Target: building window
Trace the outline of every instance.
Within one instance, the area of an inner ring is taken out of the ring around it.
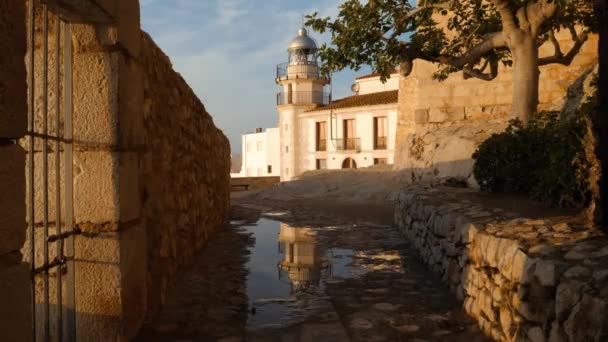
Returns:
[[[319,170],[327,169],[327,163],[326,159],[316,159],[316,169]]]
[[[289,175],[289,168],[286,168],[285,171],[286,175]]]
[[[327,149],[327,122],[316,122],[316,151],[326,151]]]
[[[285,146],[285,152],[288,153],[289,153],[289,146]]]
[[[357,141],[355,137],[355,120],[353,119],[347,119],[343,121],[343,128],[344,146],[344,150],[353,150],[357,149]]]
[[[387,118],[385,117],[374,117],[374,150],[383,150],[387,149],[387,129],[388,131]]]
[[[267,172],[268,174],[272,174],[272,165],[268,165],[267,168]]]
[[[288,131],[289,127],[289,125],[287,124],[284,125],[285,131]]]
[[[261,168],[257,169],[257,176],[263,176],[264,172],[263,174],[263,170],[264,169]]]
[[[247,152],[252,152],[253,150],[253,144],[250,142],[248,142],[247,145]]]
[[[374,158],[374,165],[386,165],[387,163],[387,158]]]
[[[257,144],[257,151],[263,151],[263,143],[262,141],[258,141]]]

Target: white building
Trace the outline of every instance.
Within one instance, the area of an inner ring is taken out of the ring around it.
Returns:
[[[231,174],[231,177],[264,177],[279,176],[280,168],[280,156],[279,151],[280,145],[279,128],[270,128],[263,131],[260,127],[254,133],[242,135],[242,163],[240,172]]]
[[[277,109],[279,113],[281,181],[290,181],[307,170],[367,167],[376,164],[393,164],[397,121],[398,77],[391,78],[386,83],[382,83],[377,75],[369,75],[358,78],[352,88],[356,95],[330,102],[330,97],[325,88],[329,83],[329,79],[321,74],[318,62],[318,50],[316,42],[309,35],[303,27],[289,45],[287,63],[278,66],[276,82],[282,89],[277,96]]]

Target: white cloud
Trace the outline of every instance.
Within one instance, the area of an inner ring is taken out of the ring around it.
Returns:
[[[141,0],[143,26],[171,58],[175,69],[181,73],[204,103],[217,125],[223,129],[237,152],[240,148],[240,135],[259,127],[275,126],[277,119],[275,104],[275,93],[278,89],[274,83],[275,66],[287,59],[286,46],[295,35],[304,15],[317,11],[323,16],[336,16],[341,0],[176,0]],[[316,36],[322,42],[328,38]],[[345,84],[336,86],[348,88],[349,84]]]

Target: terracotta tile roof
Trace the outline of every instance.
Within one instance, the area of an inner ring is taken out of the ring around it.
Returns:
[[[360,80],[365,79],[372,78],[380,76],[378,73],[371,73],[373,74],[369,74],[358,77],[354,80]],[[397,74],[398,72],[398,70],[394,70],[391,74],[392,75]]]
[[[336,109],[357,107],[375,105],[390,104],[398,102],[398,90],[391,90],[393,91],[388,91],[373,93],[362,95],[356,95],[340,99],[334,101],[328,105],[318,107],[314,109],[307,111],[309,112],[320,111],[332,109]]]

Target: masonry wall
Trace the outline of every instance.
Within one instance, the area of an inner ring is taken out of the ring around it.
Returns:
[[[410,77],[401,77],[400,84],[399,113],[395,167],[410,173],[409,179],[414,181],[439,177],[456,177],[468,179],[472,185],[476,185],[472,175],[472,155],[476,148],[492,134],[502,132],[512,118],[511,114],[512,92],[512,70],[501,65],[499,76],[490,82],[472,78],[465,80],[461,73],[452,74],[447,80],[440,82],[432,79],[432,75],[438,68],[432,63],[416,60]],[[573,82],[597,63],[597,37],[592,34],[570,66],[550,65],[541,67],[539,110],[560,110],[568,94],[568,89]],[[540,57],[553,55],[552,44],[544,44],[540,50]],[[571,45],[568,35],[563,33],[558,36],[565,52]]]
[[[466,312],[477,320],[483,332],[497,341],[571,341],[584,342],[608,340],[608,241],[604,235],[581,226],[571,225],[558,219],[548,220],[528,219],[521,215],[473,201],[470,189],[411,187],[399,193],[396,200],[395,221],[399,228],[433,271],[439,274],[463,303]]]
[[[32,322],[31,317],[31,281],[28,264],[22,261],[20,249],[26,239],[25,206],[25,150],[14,142],[24,135],[27,121],[27,106],[26,73],[24,59],[26,48],[25,5],[24,1],[0,0],[0,48],[4,49],[0,57],[0,304],[0,329],[3,339],[13,341],[31,341]]]
[[[144,98],[143,113],[145,149],[140,156],[140,168],[139,175],[148,249],[148,312],[154,314],[165,301],[166,295],[177,275],[178,270],[191,262],[195,253],[202,248],[208,239],[223,223],[229,210],[230,182],[230,147],[227,139],[215,125],[203,105],[180,75],[173,70],[170,60],[157,46],[147,34],[143,33],[140,63],[143,72]]]
[[[56,234],[56,213],[61,212],[62,222],[66,217],[66,206],[56,207],[54,199],[58,189],[64,197],[65,169],[73,169],[73,224],[80,234],[66,241],[67,265],[63,270],[75,276],[72,282],[64,275],[62,304],[56,302],[57,268],[51,269],[48,290],[50,297],[50,339],[57,337],[56,320],[59,310],[63,310],[64,335],[85,341],[121,341],[134,339],[147,313],[157,310],[179,267],[185,266],[227,215],[229,192],[229,142],[216,127],[200,102],[182,78],[174,72],[168,59],[139,27],[139,0],[86,0],[80,6],[58,7],[67,20],[73,19],[71,39],[73,50],[73,165],[65,165],[65,144],[59,148],[60,172],[60,188],[55,187],[55,142],[49,144],[48,199],[49,235]],[[32,309],[30,265],[43,266],[43,220],[44,210],[42,141],[38,138],[33,147],[34,171],[34,203],[26,203],[29,139],[24,137],[27,114],[26,72],[34,75],[35,104],[33,109],[35,132],[42,132],[43,110],[43,85],[42,10],[37,10],[34,49],[34,70],[26,70],[26,2],[0,0],[0,44],[6,51],[0,57],[0,297],[5,305],[0,306],[0,319],[6,339],[18,341],[30,340],[32,332]],[[58,66],[62,78],[66,71],[63,61],[57,66],[54,57],[57,49],[66,50],[62,43],[56,47],[54,42],[55,16],[51,11],[49,29],[49,135],[64,134],[64,124],[55,132],[55,103],[59,100],[61,116],[64,110],[63,78],[56,90],[54,69]],[[42,340],[45,283],[39,274],[35,279],[36,335]],[[31,258],[31,249],[26,231],[28,208],[34,204],[35,263]],[[57,243],[49,245],[49,262],[57,256]]]

